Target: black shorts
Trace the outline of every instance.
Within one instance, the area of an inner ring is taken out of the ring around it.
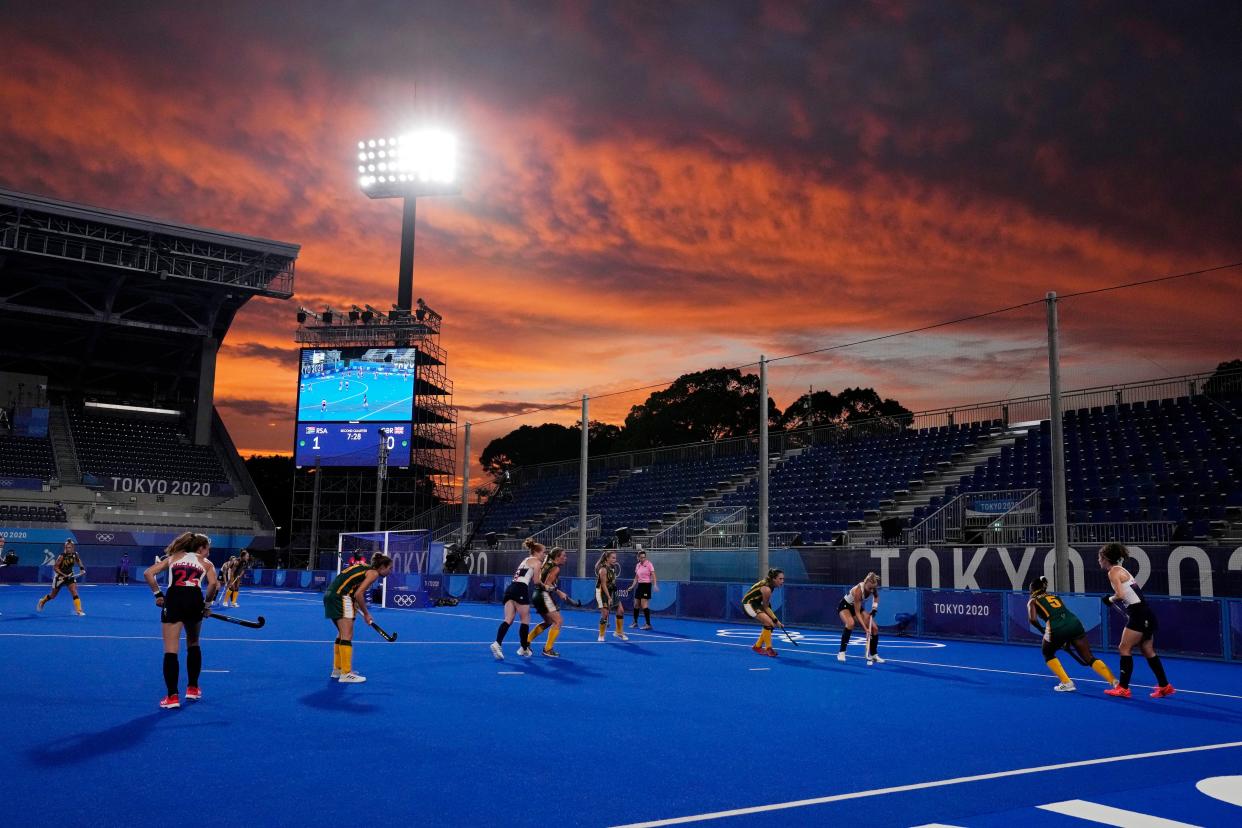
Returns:
[[[651,598],[652,594],[652,583],[637,583],[634,588],[634,598],[638,600],[647,600]]]
[[[530,604],[529,585],[523,582],[511,582],[506,589],[503,598],[503,602],[514,601],[517,605],[525,606]]]
[[[162,623],[184,623],[188,625],[194,625],[202,621],[203,617],[204,599],[203,594],[198,587],[181,586],[179,587],[170,587],[165,594],[161,617]]]
[[[847,612],[854,613],[854,609],[853,605],[848,602],[843,598],[839,603],[837,609],[838,614],[843,611]]]
[[[1127,606],[1128,619],[1125,628],[1142,633],[1142,641],[1151,640],[1158,628],[1156,617],[1149,607],[1144,601]]]

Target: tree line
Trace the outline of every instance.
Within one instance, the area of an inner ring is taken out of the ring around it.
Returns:
[[[588,451],[594,455],[721,440],[756,434],[759,429],[759,376],[742,373],[740,369],[719,368],[683,374],[667,388],[651,393],[644,403],[633,406],[621,426],[595,421],[588,422]],[[849,387],[836,394],[827,390],[804,394],[782,411],[770,397],[766,401],[769,428],[775,431],[827,426],[848,427],[861,421],[878,421],[882,427],[900,430],[912,424],[912,412],[891,398],[882,398],[873,388]],[[482,467],[494,476],[511,468],[578,458],[582,427],[546,423],[536,426],[524,425],[490,442],[479,457]]]

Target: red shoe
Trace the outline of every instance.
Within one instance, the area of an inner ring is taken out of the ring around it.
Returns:
[[[1128,688],[1122,687],[1119,685],[1105,690],[1104,693],[1111,696],[1123,698],[1131,698],[1131,692]]]
[[[188,686],[185,695],[186,701],[197,701],[202,699],[202,693],[200,688],[196,686]]]
[[[770,657],[777,657],[778,653],[772,647],[767,647],[763,654]]]
[[[765,650],[760,644],[756,644],[752,646],[752,650],[756,653],[762,655],[767,655]]]
[[[1154,691],[1150,695],[1151,698],[1161,698],[1173,695],[1176,691],[1174,687],[1170,684],[1156,687]]]
[[[174,693],[169,695],[160,701],[159,706],[164,709],[172,709],[180,707],[180,702],[178,694]]]

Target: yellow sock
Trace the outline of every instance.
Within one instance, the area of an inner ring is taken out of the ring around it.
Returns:
[[[334,643],[333,654],[333,664],[334,670],[339,670],[341,666],[341,657],[339,639]]]
[[[73,598],[73,602],[75,609],[75,611],[80,612],[82,611],[82,607],[80,598]]]
[[[599,636],[604,636],[606,629],[607,624],[606,620],[601,620],[599,623]]]
[[[1110,685],[1116,683],[1116,678],[1109,668],[1102,660],[1096,659],[1091,666],[1094,671],[1107,681]]]
[[[754,647],[762,649],[764,647],[764,643],[766,635],[766,628],[761,631],[760,635],[755,644]]]
[[[340,668],[343,674],[352,672],[352,642],[343,640],[339,646],[340,654]]]
[[[528,637],[528,643],[533,643],[542,633],[546,629],[546,625],[541,622],[534,627]]]
[[[623,616],[616,616],[616,633],[619,635],[623,634]]]
[[[1067,674],[1057,658],[1054,658],[1047,661],[1047,664],[1050,670],[1060,679],[1062,683],[1070,683],[1070,680]]]
[[[764,632],[765,642],[765,647],[770,648],[772,647],[773,630],[765,628]]]
[[[556,640],[559,635],[560,629],[559,627],[553,626],[549,631],[548,640],[544,648],[546,650],[552,650]]]

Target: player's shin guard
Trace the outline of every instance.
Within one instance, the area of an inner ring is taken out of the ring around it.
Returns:
[[[197,687],[199,683],[199,678],[202,666],[202,651],[199,645],[187,646],[187,670],[188,686]]]
[[[1168,681],[1159,656],[1153,656],[1146,659],[1149,666],[1153,672],[1157,680],[1158,686],[1163,687],[1167,685]]]
[[[1062,684],[1070,684],[1070,678],[1057,658],[1052,658],[1045,663],[1058,679],[1059,678]]]
[[[529,634],[530,628],[528,624],[520,624],[519,628],[520,638],[520,644],[523,649],[527,649],[529,646]]]
[[[1120,658],[1120,674],[1119,685],[1123,688],[1128,688],[1133,670],[1133,657],[1130,655],[1122,655]]]
[[[73,600],[74,607],[76,612],[82,612],[82,608],[81,599],[76,596]]]
[[[651,616],[649,607],[644,607],[643,612],[646,625],[651,625]]]
[[[174,653],[165,653],[163,657],[163,674],[168,695],[178,694],[179,670],[178,654]]]
[[[333,656],[333,664],[334,670],[340,670],[341,664],[341,638],[334,639]]]
[[[505,638],[512,622],[506,621],[499,624],[495,640],[497,644],[503,644]]]
[[[633,624],[637,625],[639,618],[640,609],[638,606],[634,606],[633,611]]]
[[[552,626],[549,631],[547,643],[544,648],[546,650],[552,650],[560,632],[560,627]]]
[[[607,626],[607,622],[606,618],[599,621],[599,636],[604,636]]]
[[[617,615],[615,622],[615,629],[617,634],[619,635],[623,634],[623,623],[624,619],[623,615]]]
[[[348,673],[352,672],[352,641],[342,640],[340,643],[340,660],[342,673]]]
[[[1111,685],[1116,682],[1116,678],[1106,664],[1101,659],[1097,659],[1089,666]]]
[[[877,655],[878,647],[879,631],[873,631],[870,636],[870,655],[873,656]]]
[[[842,630],[840,645],[840,652],[845,652],[852,635],[852,630],[848,627]]]
[[[547,629],[547,625],[541,622],[532,630],[528,639],[528,644],[533,644],[538,637]]]

